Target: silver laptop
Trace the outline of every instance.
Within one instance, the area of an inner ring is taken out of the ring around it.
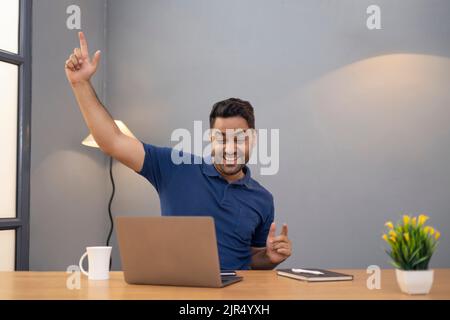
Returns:
[[[220,288],[241,281],[243,277],[233,276],[221,276],[214,222],[212,217],[123,217],[115,217],[117,229],[119,248],[124,275],[126,283],[133,284],[168,285],[181,286],[208,287]]]

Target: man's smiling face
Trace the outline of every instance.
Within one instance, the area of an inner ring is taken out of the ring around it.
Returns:
[[[215,168],[225,177],[233,177],[241,174],[241,170],[249,160],[254,137],[254,130],[249,128],[247,121],[243,118],[239,116],[224,118],[219,116],[215,119],[213,128],[211,128],[211,138],[212,156]]]

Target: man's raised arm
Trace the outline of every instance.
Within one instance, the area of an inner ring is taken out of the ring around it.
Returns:
[[[80,47],[75,49],[66,62],[65,69],[67,78],[72,88],[82,114],[85,121],[92,135],[102,151],[118,160],[135,171],[140,171],[143,165],[145,154],[144,149],[140,141],[127,136],[120,131],[113,119],[106,109],[99,100],[93,87],[90,80],[97,70],[100,62],[100,51],[97,51],[92,58],[89,55],[88,47],[86,39],[83,33],[79,32]]]

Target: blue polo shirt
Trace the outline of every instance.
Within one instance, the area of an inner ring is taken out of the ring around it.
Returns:
[[[252,178],[249,167],[244,167],[245,176],[240,180],[228,183],[210,162],[200,158],[200,164],[195,164],[194,160],[196,156],[189,154],[192,164],[174,164],[171,158],[172,151],[177,152],[182,155],[181,151],[166,147],[161,147],[144,143],[145,158],[142,170],[138,173],[147,179],[155,188],[159,195],[162,216],[210,216],[214,217],[221,270],[250,269],[251,259],[251,247],[265,247],[270,226],[274,219],[274,208],[273,195]]]

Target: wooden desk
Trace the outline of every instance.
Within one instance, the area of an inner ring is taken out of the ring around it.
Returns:
[[[335,270],[339,272],[354,274],[354,282],[308,283],[278,276],[275,271],[242,271],[237,273],[245,278],[242,282],[221,289],[211,288],[194,288],[182,287],[129,285],[124,282],[122,272],[111,272],[111,279],[106,281],[90,281],[83,275],[81,279],[81,288],[72,290],[66,288],[67,273],[63,272],[0,272],[0,299],[160,299],[188,300],[203,299],[207,300],[226,299],[230,300],[249,299],[274,299],[294,299],[298,300],[309,299],[450,299],[450,269],[437,269],[435,273],[435,279],[431,294],[422,296],[412,296],[401,293],[396,282],[394,270],[382,270],[381,290],[369,290],[366,286],[367,275],[365,270]]]

